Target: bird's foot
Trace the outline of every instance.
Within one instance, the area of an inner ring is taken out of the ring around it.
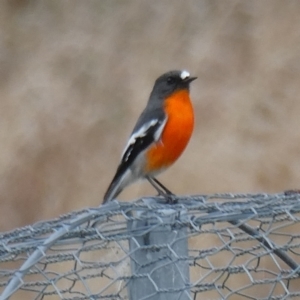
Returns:
[[[166,202],[166,204],[174,204],[178,203],[178,200],[176,199],[176,195],[170,192],[171,191],[167,192],[163,192],[161,190],[158,194],[158,196],[160,196],[164,198],[165,198]]]

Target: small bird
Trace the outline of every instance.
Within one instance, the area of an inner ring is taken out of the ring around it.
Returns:
[[[188,71],[184,71],[175,70],[166,73],[157,78],[145,109],[140,116],[134,128],[122,155],[121,160],[115,175],[104,196],[103,204],[110,201],[119,195],[124,188],[138,180],[145,179],[157,190],[159,194],[167,197],[173,194],[154,177],[163,171],[175,162],[186,148],[192,134],[194,126],[194,114],[192,105],[189,94],[189,85],[198,77],[191,77]]]

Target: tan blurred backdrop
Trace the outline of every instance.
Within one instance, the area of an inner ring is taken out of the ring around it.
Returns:
[[[177,1],[167,0],[119,1],[112,0],[64,1],[58,0],[40,1],[11,0],[0,2],[0,196],[1,206],[0,231],[6,230],[41,220],[55,217],[66,212],[100,204],[106,188],[115,172],[121,153],[138,115],[144,107],[156,77],[165,71],[184,68],[200,78],[193,83],[191,92],[196,114],[196,128],[191,142],[180,160],[159,178],[172,190],[179,194],[188,194],[222,192],[275,192],[300,186],[300,131],[299,127],[300,105],[300,1],[243,1],[227,0]],[[120,195],[119,199],[130,200],[146,194],[155,194],[146,182],[133,186]]]

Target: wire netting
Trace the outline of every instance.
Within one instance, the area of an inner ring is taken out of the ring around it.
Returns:
[[[0,234],[0,299],[112,299],[294,299],[300,299],[300,249],[300,196],[296,191],[280,194],[257,194],[253,195],[221,194],[186,197],[178,197],[175,204],[167,204],[163,198],[144,198],[132,203],[125,203],[114,201],[98,208],[91,208],[65,215],[53,220],[45,221],[9,232]],[[139,298],[135,295],[143,293],[143,286],[147,286],[151,292]]]

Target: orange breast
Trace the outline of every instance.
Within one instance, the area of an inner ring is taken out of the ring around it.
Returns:
[[[194,117],[193,108],[189,96],[189,92],[186,90],[180,90],[171,95],[170,97],[165,100],[165,110],[168,116],[168,119],[162,134],[160,141],[159,141],[151,147],[147,153],[147,164],[145,167],[145,173],[158,172],[169,166],[177,160],[184,150],[188,143],[192,134],[194,125]]]

